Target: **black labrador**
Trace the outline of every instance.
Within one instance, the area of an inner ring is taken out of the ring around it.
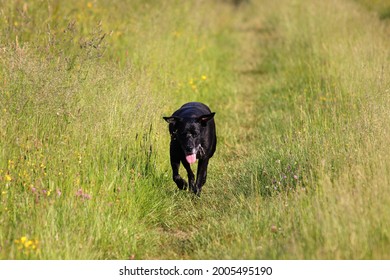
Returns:
[[[178,170],[181,162],[186,170],[188,175],[189,186],[195,194],[200,195],[201,190],[206,181],[208,164],[216,149],[216,132],[214,118],[215,112],[212,112],[207,105],[197,102],[191,102],[185,104],[169,117],[163,117],[169,124],[169,131],[171,136],[170,149],[170,158],[173,174],[173,179],[179,189],[187,189],[187,183],[179,174]],[[191,169],[190,165],[196,162],[199,158],[196,180],[194,174]]]

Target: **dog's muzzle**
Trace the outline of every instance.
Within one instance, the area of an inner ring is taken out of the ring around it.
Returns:
[[[197,158],[197,154],[201,155],[200,156],[204,155],[204,151],[202,146],[199,144],[197,148],[192,149],[192,153],[187,155],[186,156],[186,161],[190,164],[191,164],[195,163]]]

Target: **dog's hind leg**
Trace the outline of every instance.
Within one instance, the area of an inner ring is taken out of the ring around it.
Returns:
[[[194,173],[193,173],[189,163],[185,160],[187,159],[182,159],[182,163],[187,172],[188,176],[188,183],[190,188],[193,189],[194,187],[195,182],[195,178]]]
[[[196,182],[193,188],[192,189],[195,194],[199,196],[200,196],[201,191],[202,187],[206,182],[207,176],[207,170],[209,159],[207,158],[205,159],[200,159],[198,165],[197,173]]]

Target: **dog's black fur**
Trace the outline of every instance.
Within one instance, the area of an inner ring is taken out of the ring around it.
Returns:
[[[186,170],[188,175],[189,186],[195,194],[200,195],[201,190],[206,181],[208,164],[216,149],[217,139],[214,118],[215,112],[211,112],[207,106],[198,102],[191,102],[185,104],[179,109],[173,113],[171,117],[163,117],[169,124],[169,131],[171,136],[170,149],[170,158],[173,174],[173,179],[179,189],[186,189],[188,185],[186,181],[180,176],[178,171],[181,162]],[[189,164],[195,162],[195,153],[198,160],[198,166],[196,180]]]

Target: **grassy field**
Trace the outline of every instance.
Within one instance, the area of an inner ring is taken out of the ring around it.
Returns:
[[[390,259],[390,249],[390,30],[387,1],[344,0],[254,1],[196,1],[8,1],[0,1],[0,259]],[[169,132],[162,116],[167,116],[187,101],[200,101],[209,105],[216,114],[218,142],[217,152],[210,162],[208,180],[199,199],[189,192],[179,191],[172,180],[169,159]]]

